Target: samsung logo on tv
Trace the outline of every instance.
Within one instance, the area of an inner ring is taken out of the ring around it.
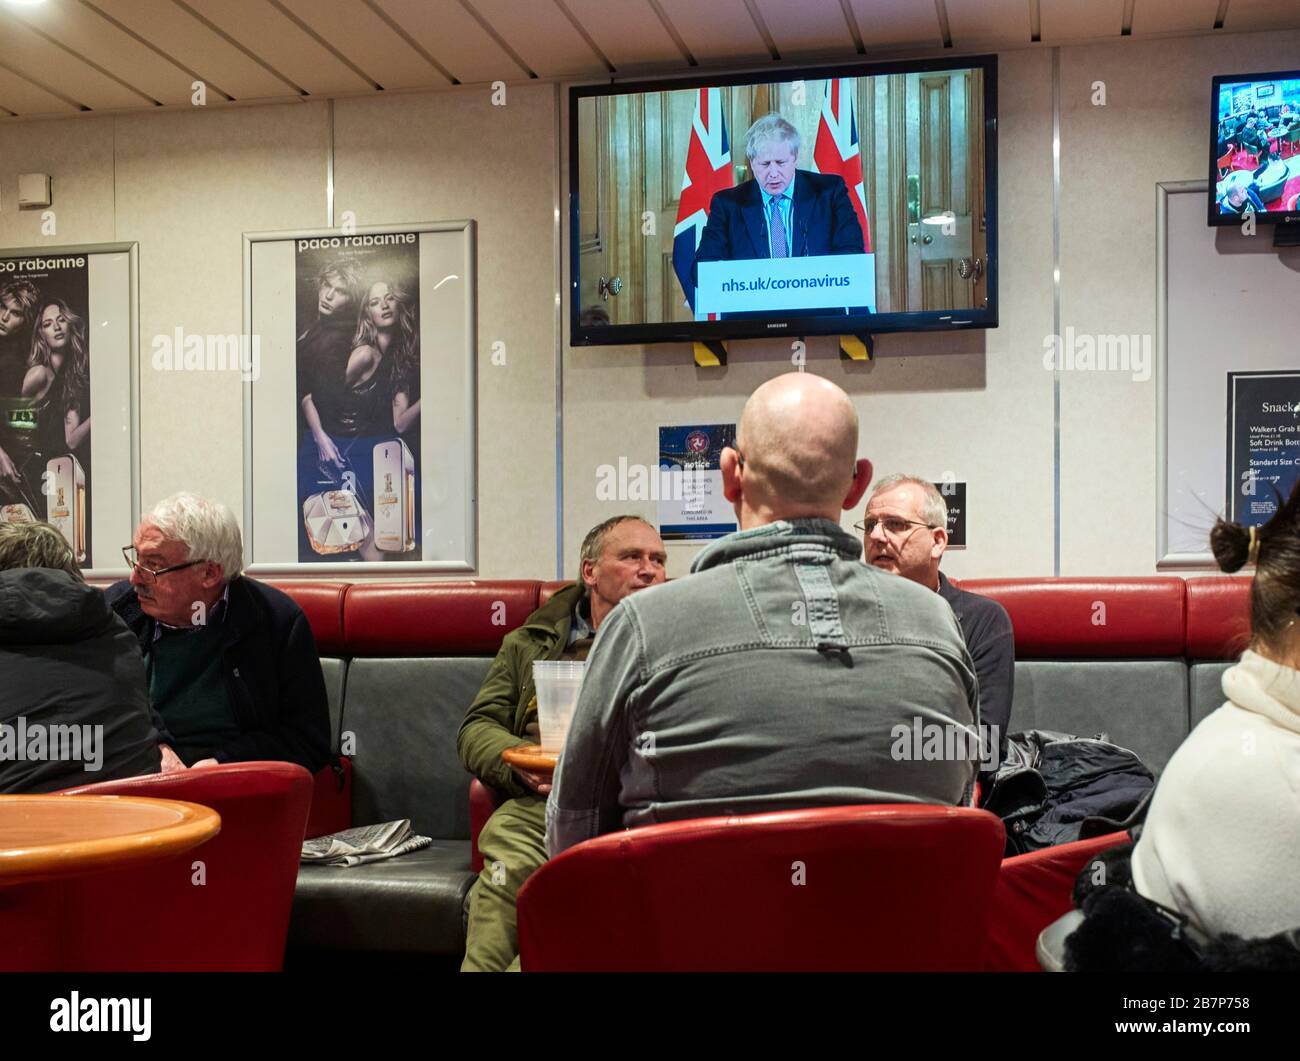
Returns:
[[[774,323],[769,323],[765,326],[769,329],[783,329],[789,326],[787,322],[776,322]]]

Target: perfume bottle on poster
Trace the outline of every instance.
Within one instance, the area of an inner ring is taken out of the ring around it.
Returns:
[[[86,489],[84,471],[75,457],[70,454],[49,460],[46,467],[46,491],[47,521],[59,530],[72,548],[78,564],[86,561],[86,537],[85,514]]]
[[[375,544],[380,551],[388,553],[404,553],[415,549],[415,473],[414,458],[406,444],[398,438],[391,441],[375,444],[373,451]]]
[[[345,489],[334,489],[311,495],[304,501],[303,516],[311,548],[319,555],[332,555],[357,551],[370,532],[370,519],[353,491]]]

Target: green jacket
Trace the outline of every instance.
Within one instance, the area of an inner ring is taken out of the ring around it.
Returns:
[[[580,582],[558,591],[544,606],[531,614],[522,626],[507,635],[460,727],[457,740],[457,751],[464,766],[485,784],[516,798],[531,794],[500,756],[505,749],[535,742],[535,738],[525,737],[525,725],[537,720],[532,665],[538,659],[553,660],[559,657],[566,645],[574,611],[585,590]]]

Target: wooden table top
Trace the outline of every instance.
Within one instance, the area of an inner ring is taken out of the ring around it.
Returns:
[[[58,878],[123,867],[175,855],[195,847],[219,833],[221,817],[211,808],[188,802],[129,796],[0,795],[0,886]]]
[[[502,759],[509,765],[537,773],[552,774],[558,762],[558,753],[543,751],[539,744],[529,744],[506,749],[502,753]]]

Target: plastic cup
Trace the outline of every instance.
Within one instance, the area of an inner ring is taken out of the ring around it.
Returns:
[[[544,752],[559,754],[563,749],[585,671],[585,661],[548,661],[538,660],[532,665],[537,701],[541,748]]]

